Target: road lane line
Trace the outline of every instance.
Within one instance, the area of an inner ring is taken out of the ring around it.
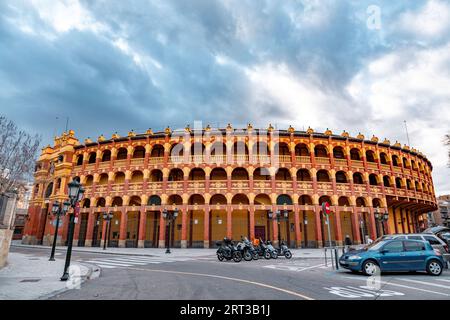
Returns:
[[[450,289],[450,286],[440,285],[442,284],[436,284],[434,283],[421,281],[410,279],[397,278],[397,280],[405,281],[415,283],[431,286],[439,287],[441,288]]]
[[[88,261],[85,262],[87,262],[95,264],[103,264],[119,266],[132,266],[131,264],[119,263],[115,262],[101,261],[97,261],[92,260]]]
[[[436,279],[434,280],[446,282],[450,282],[450,280],[448,279]]]
[[[310,269],[317,268],[324,266],[326,264],[319,264],[321,265],[317,265],[309,267],[303,268],[297,271],[302,271]]]
[[[301,294],[293,291],[277,287],[262,283],[248,280],[228,277],[208,274],[194,273],[177,271],[159,270],[148,269],[134,268],[130,268],[128,269],[133,270],[151,272],[155,272],[166,273],[186,275],[208,277],[215,278],[240,282],[251,284],[283,292],[292,295],[299,297],[306,300],[314,300],[316,299]]]
[[[450,294],[448,294],[440,292],[432,291],[430,290],[413,287],[408,286],[390,282],[382,281],[376,281],[379,282],[381,284],[395,286],[401,287],[414,290],[432,293],[445,296],[450,297]],[[367,279],[362,279],[355,277],[343,277],[345,278],[353,280],[358,280],[362,281],[367,282]]]

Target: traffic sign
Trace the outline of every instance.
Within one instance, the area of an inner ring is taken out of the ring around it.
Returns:
[[[76,218],[78,218],[80,211],[80,206],[78,201],[75,205],[74,212]]]
[[[323,202],[322,205],[322,211],[324,215],[329,215],[331,211],[330,208],[330,206],[328,202]]]

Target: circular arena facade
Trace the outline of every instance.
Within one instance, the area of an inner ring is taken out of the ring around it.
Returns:
[[[432,166],[425,156],[416,150],[373,137],[367,140],[362,134],[351,138],[347,132],[338,135],[331,132],[297,131],[290,126],[288,130],[255,129],[250,125],[243,129],[234,129],[229,125],[223,129],[206,128],[195,130],[188,127],[173,131],[169,128],[161,132],[130,133],[124,137],[114,134],[109,140],[102,135],[95,141],[87,139],[81,144],[72,130],[55,139],[54,145],[43,149],[36,166],[34,189],[24,232],[23,243],[49,245],[53,239],[55,218],[51,213],[53,202],[67,200],[67,184],[72,180],[80,180],[86,191],[75,226],[74,246],[103,246],[107,224],[103,219],[103,212],[113,212],[108,245],[122,247],[165,247],[170,233],[162,214],[163,210],[180,212],[170,230],[171,247],[214,247],[216,242],[226,236],[236,240],[242,237],[270,239],[276,245],[280,237],[292,247],[322,247],[331,244],[342,245],[347,234],[356,245],[368,236],[373,239],[384,234],[421,232],[427,225],[427,213],[437,209],[431,173]],[[58,244],[64,244],[67,239],[69,218],[66,214],[59,229]],[[322,202],[329,202],[331,209],[330,222],[331,240],[328,235],[326,222],[321,210]],[[268,213],[279,211],[289,217],[280,221],[268,218]]]

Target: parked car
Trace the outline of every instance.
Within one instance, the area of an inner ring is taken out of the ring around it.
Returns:
[[[417,271],[426,271],[429,275],[438,276],[442,273],[445,263],[441,253],[438,249],[434,249],[429,242],[417,240],[385,239],[379,238],[371,244],[360,250],[356,250],[348,252],[342,255],[339,260],[339,264],[344,268],[351,270],[353,272],[361,272],[366,275],[374,275],[380,272]]]
[[[416,234],[399,234],[385,235],[380,238],[383,239],[398,239],[419,240],[426,241],[431,244],[433,248],[438,249],[441,253],[443,257],[446,262],[450,261],[450,256],[449,247],[447,243],[436,235],[427,233],[420,233]],[[444,265],[447,267],[447,264]]]
[[[437,235],[441,233],[446,233],[450,232],[450,228],[449,227],[441,226],[437,226],[433,227],[430,227],[423,231],[423,233],[429,233]]]

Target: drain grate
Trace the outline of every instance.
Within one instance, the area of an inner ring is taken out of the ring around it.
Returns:
[[[23,280],[19,281],[21,282],[37,282],[41,280],[42,279],[25,279]]]

